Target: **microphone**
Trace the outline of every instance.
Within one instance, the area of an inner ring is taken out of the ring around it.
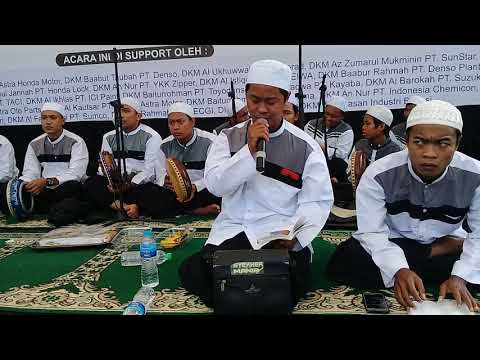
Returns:
[[[257,144],[256,161],[256,168],[257,172],[262,173],[265,171],[266,151],[266,142],[264,138],[258,140]],[[256,121],[262,122],[260,123],[268,124],[267,120],[263,119],[259,119]]]
[[[261,139],[257,142],[256,163],[256,169],[259,173],[263,173],[265,170],[266,149],[266,143],[265,139]]]

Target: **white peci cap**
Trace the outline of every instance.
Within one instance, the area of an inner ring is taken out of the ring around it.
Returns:
[[[137,99],[130,97],[124,97],[126,98],[122,98],[120,102],[121,102],[122,105],[127,105],[134,109],[138,114],[141,114],[142,110],[141,108],[141,104]]]
[[[192,118],[194,117],[194,112],[193,108],[189,105],[183,102],[177,102],[175,103],[174,103],[168,108],[167,115],[170,115],[171,113],[178,112],[183,113],[187,115]]]
[[[459,110],[453,105],[447,102],[439,100],[432,100],[427,102],[420,104],[413,108],[407,120],[406,127],[407,129],[413,126],[421,124],[444,125],[454,128],[462,132],[463,124],[462,116]]]
[[[348,110],[348,103],[346,99],[344,97],[340,96],[332,96],[327,102],[326,100],[326,105],[329,105],[337,108],[343,112],[347,112]]]
[[[247,84],[259,84],[273,86],[290,92],[292,72],[289,66],[276,60],[261,60],[253,63],[250,67],[247,79]]]
[[[65,110],[64,106],[58,103],[54,102],[48,102],[44,103],[41,109],[41,112],[46,111],[55,111],[59,113],[65,118]]]
[[[380,105],[376,105],[369,108],[366,113],[367,114],[375,118],[390,127],[393,121],[393,114],[390,109],[389,109],[384,106]]]
[[[289,102],[294,105],[298,107],[299,106],[299,102],[297,96],[296,98],[295,93],[292,92],[289,97],[288,102]]]

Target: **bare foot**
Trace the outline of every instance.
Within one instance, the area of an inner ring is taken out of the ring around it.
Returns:
[[[138,205],[134,204],[126,204],[124,205],[124,209],[126,212],[128,217],[132,219],[137,219],[139,216],[139,210]]]
[[[445,236],[438,239],[434,242],[432,244],[430,256],[432,257],[436,256],[449,255],[453,255],[461,253],[463,248],[463,244],[464,238],[453,236]]]
[[[197,215],[218,215],[220,212],[220,206],[216,204],[212,204],[204,207],[197,208],[191,211],[192,214]]]

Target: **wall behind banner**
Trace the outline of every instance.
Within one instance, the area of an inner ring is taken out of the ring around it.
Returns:
[[[92,121],[88,122],[67,122],[65,128],[81,136],[86,142],[89,151],[90,159],[90,164],[87,173],[90,175],[95,173],[97,168],[98,154],[101,144],[103,134],[113,129],[113,123],[110,121]],[[480,106],[459,106],[464,121],[463,136],[459,149],[461,152],[480,160],[480,121]],[[21,172],[23,168],[24,158],[28,144],[31,140],[42,133],[42,128],[38,125],[34,125],[26,126],[23,125],[19,126],[0,126],[0,133],[8,138],[14,146],[17,164]],[[348,112],[345,121],[352,126],[355,134],[355,141],[361,138],[361,122],[365,111]],[[163,139],[170,135],[166,119],[149,119],[141,121],[158,131]],[[201,118],[197,120],[197,127],[204,130],[211,131],[217,126],[226,120],[226,118]],[[394,109],[394,125],[400,121],[403,109]],[[316,119],[315,114],[306,114],[306,120]]]

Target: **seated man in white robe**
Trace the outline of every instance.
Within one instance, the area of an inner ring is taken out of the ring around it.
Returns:
[[[75,220],[82,194],[82,182],[86,175],[89,156],[85,141],[79,136],[65,129],[65,110],[63,105],[56,103],[47,103],[42,106],[41,113],[41,125],[44,133],[30,142],[27,149],[21,179],[26,182],[25,189],[35,196],[34,212],[43,214],[48,213],[50,221],[57,225],[62,225]],[[73,217],[70,221],[61,219],[67,219],[66,213],[71,213]]]
[[[451,292],[458,303],[465,303],[471,311],[479,311],[479,305],[467,287],[478,286],[480,280],[480,162],[457,151],[463,126],[461,113],[455,106],[443,101],[433,100],[416,106],[407,119],[407,150],[393,153],[371,164],[362,176],[356,194],[357,216],[358,229],[351,238],[340,244],[329,262],[327,272],[331,279],[357,288],[394,288],[396,300],[405,307],[414,307],[413,300],[421,301],[426,299],[425,285],[440,286],[439,296],[443,297]],[[465,239],[456,236],[463,232],[462,227],[468,231]]]
[[[291,275],[295,304],[310,288],[310,266],[312,251],[311,243],[321,230],[325,223],[333,203],[333,194],[325,157],[319,145],[308,134],[283,119],[284,106],[289,96],[291,77],[291,69],[286,65],[274,60],[261,60],[252,64],[249,70],[246,87],[247,106],[252,119],[222,131],[212,146],[206,160],[205,181],[208,190],[213,194],[222,198],[222,208],[212,227],[209,237],[203,249],[186,260],[181,266],[179,271],[182,285],[192,293],[198,295],[207,306],[213,306],[213,292],[212,269],[209,260],[215,251],[222,250],[273,248],[284,248],[289,250],[290,258],[296,265]],[[304,216],[306,227],[292,240],[274,240],[264,245],[260,242],[261,235],[296,218]],[[266,140],[265,172],[257,172],[255,156],[259,140]]]
[[[0,209],[3,214],[9,214],[9,209],[7,203],[6,190],[8,182],[13,178],[17,176],[19,172],[16,166],[16,161],[14,149],[12,145],[8,139],[2,135],[0,135]]]

